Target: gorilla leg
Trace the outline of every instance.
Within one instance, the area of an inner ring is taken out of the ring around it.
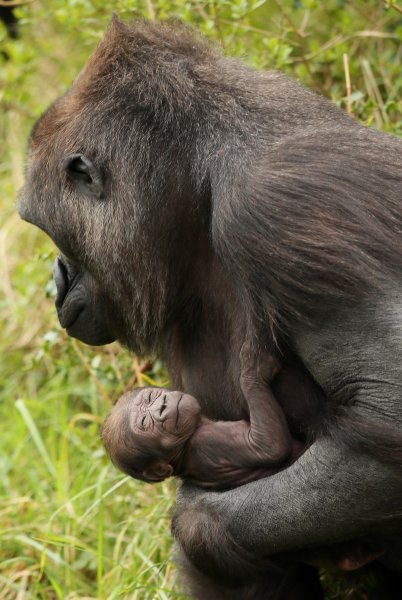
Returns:
[[[182,585],[195,600],[246,600],[323,600],[324,596],[320,583],[317,569],[306,565],[297,564],[290,567],[283,567],[275,566],[267,567],[265,574],[255,579],[250,575],[251,582],[247,584],[241,584],[236,587],[229,587],[224,584],[221,585],[197,569],[186,557],[183,552],[177,551],[176,562],[180,568]]]

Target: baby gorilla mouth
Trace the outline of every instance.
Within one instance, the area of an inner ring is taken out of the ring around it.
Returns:
[[[180,414],[180,409],[179,411],[180,404],[183,398],[183,395],[182,395],[179,400],[177,406],[177,411],[176,418],[175,427],[177,430]]]

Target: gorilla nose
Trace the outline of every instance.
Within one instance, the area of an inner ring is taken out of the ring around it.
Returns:
[[[68,291],[69,287],[69,281],[67,267],[63,262],[60,256],[58,256],[55,261],[53,268],[53,274],[56,286],[57,293],[55,303],[57,309],[61,308]]]

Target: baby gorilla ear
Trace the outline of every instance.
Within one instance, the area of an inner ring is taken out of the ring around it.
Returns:
[[[168,463],[163,462],[155,463],[148,468],[143,471],[143,475],[144,479],[150,482],[159,482],[169,477],[173,474],[173,467]]]

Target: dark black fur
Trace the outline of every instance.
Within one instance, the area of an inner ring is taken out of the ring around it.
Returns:
[[[14,7],[0,6],[0,19],[4,24],[11,39],[16,39],[18,36],[18,20],[14,12]]]
[[[20,215],[45,230],[63,252],[58,302],[61,321],[73,335],[96,344],[116,337],[136,352],[156,351],[167,360],[174,387],[194,394],[207,416],[234,419],[245,417],[245,403],[239,388],[239,353],[248,315],[259,346],[279,345],[285,364],[275,387],[294,435],[315,440],[307,452],[283,473],[222,494],[206,493],[183,487],[175,520],[175,533],[191,560],[215,581],[211,593],[194,590],[197,597],[226,597],[218,581],[237,586],[238,597],[266,597],[279,580],[271,575],[265,557],[323,547],[369,535],[385,547],[384,564],[401,569],[402,485],[400,470],[402,451],[402,193],[401,141],[358,124],[328,102],[280,73],[252,71],[237,61],[223,58],[186,28],[143,23],[127,26],[115,21],[71,89],[37,123],[32,134],[27,183],[21,195]],[[261,581],[260,564],[267,565],[267,577]],[[288,395],[300,397],[301,411]]]

